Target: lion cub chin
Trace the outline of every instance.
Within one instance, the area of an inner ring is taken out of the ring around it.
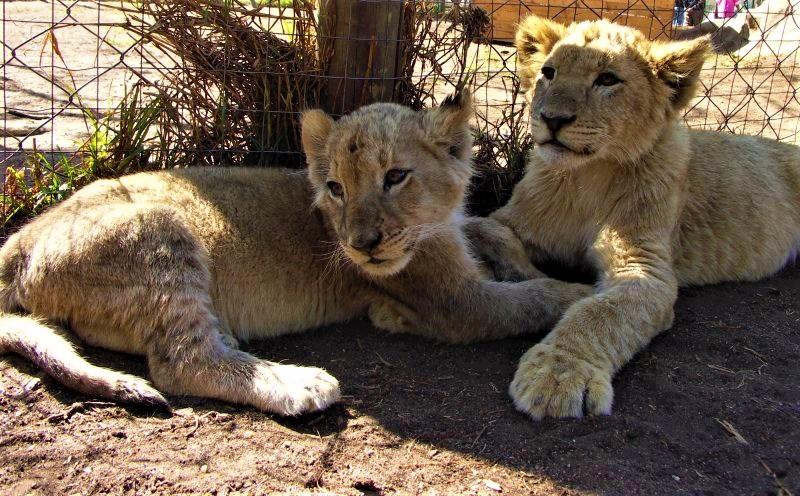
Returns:
[[[486,281],[469,252],[457,223],[471,171],[470,98],[463,94],[448,99],[437,109],[417,112],[394,104],[372,104],[336,121],[317,109],[302,116],[302,135],[309,171],[204,167],[137,174],[91,184],[12,235],[0,250],[0,352],[15,352],[27,356],[58,381],[85,394],[122,401],[168,406],[161,393],[202,396],[243,404],[287,416],[325,408],[340,398],[339,382],[322,369],[273,363],[238,350],[239,341],[294,332],[369,315],[378,328],[415,333],[442,341],[463,342],[536,331],[552,324],[570,304],[591,292],[589,287],[544,279],[516,284]],[[68,328],[88,344],[145,356],[155,388],[142,379],[91,365],[79,356],[57,327]]]
[[[534,16],[521,23],[516,38],[521,78],[529,86],[531,133],[536,146],[529,158],[526,174],[516,187],[509,202],[488,219],[474,220],[468,229],[482,256],[511,274],[518,259],[559,259],[568,264],[589,261],[600,275],[599,292],[571,307],[550,334],[523,356],[509,391],[517,407],[534,418],[610,414],[613,395],[611,377],[656,335],[671,326],[678,286],[763,278],[777,271],[796,255],[800,235],[800,148],[765,139],[686,129],[681,123],[684,108],[693,99],[709,44],[706,38],[688,42],[651,42],[639,31],[604,21],[586,22],[565,26]],[[510,228],[520,237],[523,247],[493,234]],[[519,269],[529,271],[528,260]]]

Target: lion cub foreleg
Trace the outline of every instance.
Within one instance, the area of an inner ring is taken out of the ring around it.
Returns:
[[[462,227],[472,252],[480,262],[489,267],[496,280],[503,281],[522,281],[546,276],[532,264],[524,245],[512,229],[490,217],[471,217],[463,220]]]
[[[418,316],[412,309],[395,300],[387,298],[373,302],[368,309],[368,315],[373,325],[377,328],[391,332],[406,333],[412,332],[418,324]]]
[[[462,231],[455,227],[449,231],[442,230],[437,237],[425,241],[408,268],[408,277],[386,282],[387,295],[391,295],[395,301],[382,302],[372,307],[370,314],[376,325],[394,331],[409,332],[449,343],[465,343],[537,332],[552,326],[574,302],[591,294],[594,290],[591,286],[570,283],[544,278],[514,282],[485,280],[466,246]]]
[[[581,417],[585,411],[590,414],[610,414],[613,399],[612,376],[637,352],[644,348],[654,336],[672,325],[673,306],[677,296],[677,282],[669,262],[667,242],[645,240],[635,243],[619,238],[601,248],[609,255],[605,261],[606,275],[597,294],[578,302],[568,310],[554,329],[546,338],[523,355],[509,391],[518,409],[538,420],[546,416],[565,417]]]

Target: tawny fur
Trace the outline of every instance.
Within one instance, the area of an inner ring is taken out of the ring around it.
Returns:
[[[464,342],[536,331],[554,323],[570,304],[591,292],[590,287],[545,279],[517,284],[483,281],[480,268],[469,253],[457,222],[470,176],[469,98],[461,96],[432,111],[417,112],[392,104],[372,104],[336,122],[320,111],[310,111],[303,116],[303,141],[309,160],[309,171],[236,168],[200,168],[137,174],[91,184],[12,235],[0,251],[0,350],[24,354],[61,382],[84,393],[118,400],[166,405],[166,400],[144,380],[89,365],[57,331],[59,325],[70,329],[87,344],[146,356],[153,384],[160,392],[216,398],[290,416],[327,407],[340,397],[338,381],[321,369],[268,362],[236,349],[240,340],[275,336],[368,315],[379,328],[416,333],[446,342]],[[406,170],[404,181],[387,186],[387,170]],[[335,196],[329,187],[334,181],[342,186],[342,196]],[[375,247],[365,248],[363,240],[373,235]]]
[[[489,240],[487,244],[476,243],[482,255],[508,271],[515,263],[524,274],[533,271],[531,264],[514,262],[526,257],[535,262],[545,257],[569,263],[588,261],[598,269],[600,281],[597,293],[572,305],[551,333],[523,356],[509,390],[517,407],[534,418],[610,414],[613,396],[611,377],[656,335],[671,326],[678,285],[694,285],[737,280],[754,280],[773,274],[794,258],[800,239],[800,150],[794,146],[759,138],[685,129],[680,122],[683,108],[694,95],[708,47],[707,39],[675,43],[649,42],[639,31],[603,21],[577,23],[567,27],[536,17],[528,17],[516,33],[522,79],[528,84],[532,135],[537,145],[530,155],[525,176],[515,188],[510,202],[487,219],[475,219],[466,227],[471,237]],[[524,255],[512,239],[497,244],[510,227],[523,243]]]

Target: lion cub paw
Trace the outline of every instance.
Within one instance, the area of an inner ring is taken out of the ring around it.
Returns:
[[[517,409],[529,415],[537,421],[547,416],[556,417],[582,417],[585,412],[592,415],[610,415],[613,398],[613,392],[610,373],[591,364],[567,352],[557,349],[550,344],[540,343],[532,348],[522,357],[509,391]]]
[[[414,328],[414,318],[413,311],[399,303],[384,301],[379,301],[371,304],[368,311],[369,318],[373,325],[377,328],[391,332],[411,332]]]
[[[338,380],[322,369],[314,367],[303,367],[271,363],[259,367],[253,381],[254,392],[256,396],[255,406],[263,410],[286,416],[293,416],[324,409],[339,400],[341,396]]]

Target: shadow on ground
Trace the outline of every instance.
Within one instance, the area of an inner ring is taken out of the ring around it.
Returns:
[[[506,391],[520,355],[538,339],[534,336],[469,346],[442,346],[418,338],[381,333],[364,321],[249,345],[248,349],[263,358],[325,367],[341,380],[344,397],[341,404],[325,412],[292,419],[277,418],[246,408],[189,398],[171,398],[178,412],[172,417],[100,404],[78,403],[87,401],[45,378],[26,389],[39,372],[21,359],[8,356],[1,376],[4,396],[0,397],[0,484],[13,494],[67,492],[98,493],[184,492],[225,494],[234,490],[256,494],[278,491],[332,492],[338,494],[495,494],[498,487],[506,494],[782,494],[800,487],[800,270],[797,266],[763,282],[682,289],[673,329],[661,336],[622,371],[615,382],[615,408],[612,417],[533,422],[515,411]],[[90,358],[96,363],[142,375],[147,371],[137,358],[91,349]]]

